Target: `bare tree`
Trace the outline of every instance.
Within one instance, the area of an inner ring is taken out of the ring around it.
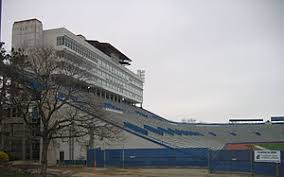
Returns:
[[[8,71],[7,70],[6,63],[8,63],[10,59],[10,56],[6,51],[3,46],[4,46],[4,43],[0,43],[0,138],[1,140],[0,145],[0,149],[4,149],[4,145],[3,130],[3,126],[2,122],[6,115],[5,106],[8,102],[7,101],[7,97],[9,89],[9,78],[7,74]]]
[[[101,120],[104,114],[98,106],[98,103],[94,100],[88,100],[80,99],[80,105],[84,104],[94,110],[92,116],[86,115],[78,115],[78,112],[70,112],[70,102],[78,101],[77,98],[82,98],[87,95],[83,92],[88,90],[88,85],[86,82],[90,77],[89,72],[83,69],[80,65],[59,56],[57,52],[53,49],[41,48],[36,48],[17,55],[12,58],[13,64],[9,67],[13,71],[11,75],[12,80],[16,83],[11,91],[12,96],[11,98],[12,104],[18,108],[27,127],[32,130],[36,130],[35,129],[31,122],[31,108],[35,108],[38,113],[38,118],[41,126],[38,133],[42,140],[41,163],[41,176],[45,177],[47,169],[47,157],[48,147],[51,141],[51,140],[71,137],[79,137],[87,135],[90,127],[97,123],[93,120],[100,118]],[[71,136],[69,132],[70,127],[74,130]],[[62,114],[69,114],[69,116],[62,116]]]
[[[122,133],[122,129],[110,124],[103,121],[98,118],[94,118],[94,117],[73,107],[69,106],[65,109],[60,111],[61,116],[65,119],[70,119],[72,125],[69,127],[67,127],[59,132],[58,133],[62,137],[64,137],[63,142],[69,142],[69,154],[72,160],[74,156],[72,153],[74,150],[74,143],[78,144],[82,148],[85,150],[94,148],[94,144],[98,141],[102,141],[107,143],[111,142],[114,143],[124,141],[125,139]],[[107,116],[107,113],[103,113],[103,116]]]

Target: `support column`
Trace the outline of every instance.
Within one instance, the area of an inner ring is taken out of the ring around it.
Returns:
[[[22,160],[26,160],[26,140],[23,136],[22,141]]]
[[[25,131],[26,133],[26,127],[24,123],[23,122],[22,128],[23,132],[22,143],[22,160],[26,160],[26,136]]]
[[[29,146],[30,150],[30,160],[33,160],[33,147],[32,149],[33,142],[31,140],[30,144],[30,148]]]
[[[3,123],[1,123],[0,126],[0,134],[1,138],[0,142],[1,140],[0,145],[0,150],[4,150],[4,133],[3,130],[4,132],[3,128],[4,130],[3,126],[4,128]]]
[[[4,136],[2,131],[0,135],[1,137],[1,143],[0,141],[1,145],[0,143],[0,149],[3,150],[4,148]]]

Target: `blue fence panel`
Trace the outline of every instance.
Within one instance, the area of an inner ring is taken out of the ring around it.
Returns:
[[[267,175],[272,176],[276,176],[276,164],[274,163],[263,163],[257,162],[259,163],[254,163],[254,173],[256,174]]]
[[[250,161],[251,157],[251,152],[247,150],[221,150],[217,151],[211,151],[211,159],[218,161]]]
[[[213,151],[209,151],[204,148],[191,149],[193,148],[175,149],[168,149],[129,149],[121,150],[123,149],[106,150],[106,151],[99,149],[93,150],[89,150],[88,153],[87,166],[94,166],[94,159],[96,156],[96,165],[100,167],[106,166],[121,167],[166,167],[187,166],[206,167],[210,168],[210,171],[221,171],[244,172],[253,173],[258,175],[262,175],[275,176],[276,174],[277,164],[273,163],[259,163],[253,162],[253,153],[249,151],[245,150],[235,150],[231,151],[227,150]],[[279,176],[284,177],[284,163],[283,159],[284,151],[281,151],[282,162],[279,166]],[[210,158],[208,160],[208,152]],[[66,161],[65,163],[70,163]]]
[[[105,153],[103,149],[101,152],[101,155],[102,153],[104,158],[105,156],[105,162],[103,158],[102,163],[103,161],[102,165],[111,166],[121,167],[122,165],[122,150],[118,149],[116,150],[106,150]]]
[[[284,177],[284,162],[283,160],[281,164],[279,164],[279,175],[280,177]],[[280,156],[283,158],[284,158],[284,156]]]
[[[232,161],[211,161],[211,163],[213,171],[233,171],[246,172],[250,172],[251,170],[251,164],[250,162],[234,161],[236,162]]]
[[[121,150],[123,149],[106,150],[106,151],[98,149],[96,150],[89,150],[88,154],[88,158],[87,165],[90,166],[94,164],[94,159],[96,156],[96,165],[101,167],[102,166],[129,167],[153,167],[162,166],[160,167],[167,166],[199,166],[206,167],[208,162],[207,156],[208,150],[204,148],[205,149],[129,149]]]
[[[87,155],[87,166],[93,166],[95,165],[94,163],[96,162],[96,166],[100,166],[101,167],[104,163],[104,155],[100,149],[90,149],[92,150],[88,150]]]

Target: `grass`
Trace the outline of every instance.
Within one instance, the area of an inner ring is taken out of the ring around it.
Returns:
[[[284,150],[284,143],[269,143],[265,144],[256,144],[267,149],[274,150]]]
[[[0,177],[32,177],[32,175],[20,173],[12,172],[6,172],[0,171]]]

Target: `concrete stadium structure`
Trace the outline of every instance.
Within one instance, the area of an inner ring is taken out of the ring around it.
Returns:
[[[122,129],[123,131],[124,140],[112,142],[105,142],[97,139],[93,148],[114,149],[137,149],[170,148],[198,148],[221,149],[228,143],[247,143],[270,142],[284,142],[284,126],[283,122],[233,123],[216,124],[186,123],[172,122],[149,111],[142,108],[143,98],[143,85],[145,73],[142,69],[135,73],[129,70],[126,66],[130,64],[131,60],[117,49],[110,44],[91,40],[87,40],[83,35],[76,35],[64,28],[43,30],[42,23],[36,19],[14,22],[12,37],[12,47],[16,49],[22,48],[43,47],[51,47],[62,53],[62,57],[78,62],[94,76],[88,81],[92,88],[90,92],[83,93],[81,100],[94,99],[98,100],[103,106],[104,111],[108,112],[107,116],[103,120]],[[54,142],[50,148],[50,160],[54,162],[57,160],[79,160],[86,159],[87,149],[83,146],[76,143],[70,149],[70,143],[58,142]],[[92,110],[76,102],[70,104],[91,115],[93,114]],[[18,141],[25,150],[28,143],[25,141],[25,137],[21,137]],[[31,149],[35,146],[39,149],[41,143],[37,142],[36,144],[30,143]]]

